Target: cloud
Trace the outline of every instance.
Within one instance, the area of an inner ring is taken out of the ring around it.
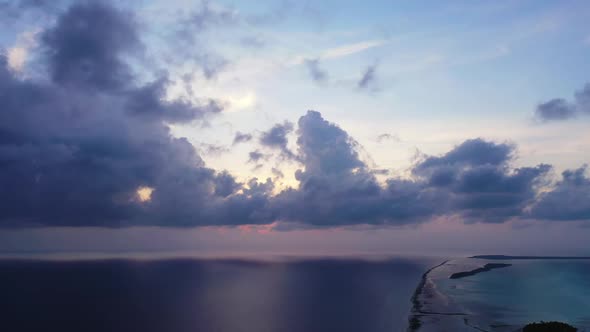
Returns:
[[[58,0],[4,0],[0,2],[0,18],[2,18],[2,23],[11,23],[20,18],[31,11],[38,11],[44,13],[57,13],[64,1]]]
[[[213,156],[218,156],[225,153],[227,153],[231,150],[227,147],[222,145],[210,144],[206,143],[202,143],[198,145],[203,154]]]
[[[218,26],[225,26],[238,23],[239,19],[238,13],[236,11],[226,8],[214,5],[209,1],[206,0],[201,2],[199,8],[189,13],[187,20],[184,25],[188,29],[193,29],[186,31],[189,33],[200,32],[207,29]]]
[[[563,172],[561,178],[551,190],[541,193],[540,197],[532,207],[530,214],[531,217],[544,220],[559,220],[563,221],[572,220],[590,220],[590,178],[586,175],[587,171],[587,165],[574,170],[567,170]]]
[[[141,84],[125,59],[141,55],[143,48],[132,15],[100,2],[74,4],[58,18],[54,26],[43,32],[40,45],[43,51],[40,60],[48,69],[49,78],[39,80],[17,79],[8,68],[7,60],[0,57],[0,88],[7,93],[0,94],[0,184],[4,190],[0,194],[0,221],[2,225],[121,226],[140,224],[170,226],[186,226],[245,223],[268,223],[272,218],[264,212],[268,197],[258,193],[247,195],[239,193],[247,185],[239,183],[227,172],[218,172],[206,167],[192,145],[185,138],[174,138],[167,123],[199,121],[222,111],[213,101],[198,106],[182,100],[167,100],[164,95],[169,82],[164,78]],[[149,199],[140,200],[138,191],[150,188]]]
[[[168,61],[177,65],[186,67],[187,63],[198,67],[206,79],[213,79],[222,71],[228,67],[230,61],[207,46],[206,38],[203,38],[208,31],[215,29],[220,29],[239,26],[243,21],[237,11],[206,0],[199,2],[196,8],[183,11],[175,18],[177,24],[172,35],[167,36],[162,42],[168,43],[172,52],[168,53],[167,57]]]
[[[277,178],[279,179],[284,178],[284,174],[280,169],[273,167],[271,170],[272,174]]]
[[[390,179],[385,188],[381,187],[366,166],[360,159],[355,147],[356,143],[346,132],[336,125],[325,120],[319,112],[309,111],[297,121],[299,126],[297,142],[299,157],[304,166],[304,170],[298,170],[295,175],[299,183],[299,189],[289,189],[282,192],[273,199],[272,204],[273,210],[280,220],[325,227],[340,225],[365,224],[402,224],[425,221],[434,213],[434,197],[422,191],[422,186],[416,182]]]
[[[574,96],[579,113],[580,112],[587,115],[590,115],[590,83],[586,83],[583,88],[575,92]]]
[[[503,222],[511,218],[521,216],[525,207],[532,202],[535,197],[537,185],[541,184],[551,167],[543,164],[533,167],[526,167],[511,169],[509,164],[514,154],[514,147],[510,144],[489,142],[481,139],[472,139],[464,142],[446,154],[438,157],[427,157],[415,165],[412,172],[417,178],[424,182],[433,190],[439,191],[446,197],[443,203],[450,214],[459,214],[466,222]]]
[[[415,173],[430,169],[448,165],[474,165],[479,166],[488,164],[495,166],[503,165],[512,159],[514,151],[514,146],[507,144],[498,144],[486,141],[482,139],[470,139],[457,146],[452,150],[441,156],[433,156],[427,157],[414,168]]]
[[[296,172],[299,188],[283,191],[272,202],[278,216],[284,221],[323,226],[358,224],[401,224],[425,222],[437,216],[459,216],[466,222],[497,223],[522,216],[524,209],[534,201],[537,185],[541,183],[551,166],[543,165],[511,169],[509,164],[514,154],[514,147],[509,144],[489,142],[481,139],[468,140],[442,156],[426,156],[413,167],[413,179],[388,178],[384,187],[376,181],[373,171],[359,158],[357,145],[347,133],[336,125],[325,121],[318,112],[309,111],[304,117],[300,118],[297,143],[300,160],[305,168]]]
[[[326,72],[320,68],[319,61],[319,59],[306,59],[304,62],[308,70],[309,74],[313,81],[318,82],[325,82],[328,76]]]
[[[566,100],[562,99],[553,99],[537,106],[535,115],[539,119],[546,121],[563,120],[571,118],[576,116],[576,109],[574,105],[569,104]]]
[[[122,60],[122,55],[135,55],[141,52],[141,43],[138,36],[136,24],[132,14],[116,10],[103,3],[93,2],[86,5],[73,6],[60,17],[56,25],[43,33],[42,39],[48,59],[50,71],[53,81],[62,85],[77,86],[84,85],[101,90],[119,90],[127,88],[133,77],[130,67]]]
[[[234,137],[233,142],[232,144],[234,145],[242,143],[251,141],[253,138],[252,134],[246,133],[237,132]]]
[[[200,105],[196,106],[189,101],[178,99],[171,101],[166,100],[166,90],[171,83],[166,76],[145,85],[127,92],[126,111],[131,115],[148,120],[164,121],[168,123],[180,123],[189,122],[211,114],[220,113],[223,109],[220,103],[214,100],[210,100]]]
[[[384,133],[379,135],[378,135],[376,139],[377,142],[380,143],[387,141],[392,141],[399,142],[402,140],[395,134]]]
[[[267,160],[269,157],[269,156],[263,153],[258,150],[253,151],[249,152],[249,157],[248,162],[257,164],[261,161],[263,160]]]
[[[284,159],[295,160],[297,186],[278,191],[273,179],[238,181],[230,172],[208,168],[189,140],[172,136],[169,124],[202,122],[224,111],[218,102],[205,98],[198,102],[166,98],[171,82],[165,72],[152,75],[157,70],[149,67],[137,68],[142,62],[136,60],[144,54],[139,28],[131,13],[116,9],[103,2],[84,2],[75,4],[61,14],[52,26],[41,33],[38,62],[48,77],[18,78],[9,67],[7,57],[0,57],[0,135],[0,223],[2,227],[52,226],[86,226],[119,227],[135,225],[150,225],[180,227],[215,225],[268,224],[281,222],[308,227],[331,227],[345,225],[399,225],[425,223],[438,217],[456,217],[466,222],[497,223],[519,218],[553,220],[590,220],[588,201],[590,181],[583,168],[565,172],[552,188],[547,188],[550,165],[541,164],[530,167],[512,167],[517,151],[513,144],[493,142],[478,138],[464,141],[446,153],[435,156],[423,156],[415,162],[408,177],[399,179],[369,167],[360,156],[361,146],[343,128],[325,119],[320,112],[309,111],[294,124],[286,120],[261,133],[258,141],[263,152],[256,150],[249,154],[251,162],[258,164],[267,157],[268,150],[279,151]],[[590,88],[586,86],[574,95],[577,112],[587,112]],[[236,133],[234,144],[253,140],[252,134]],[[289,135],[296,136],[296,150],[289,147]],[[282,178],[282,170],[272,169],[275,178]]]
[[[383,40],[371,40],[342,46],[326,50],[321,54],[320,59],[330,59],[343,57],[358,53],[366,50],[372,48],[384,45],[387,42]]]
[[[535,117],[543,122],[558,121],[570,119],[580,115],[590,115],[590,83],[588,83],[582,88],[574,93],[574,99],[573,103],[562,98],[556,98],[540,104],[537,107],[535,111]]]
[[[288,148],[288,139],[287,135],[293,131],[293,123],[286,121],[281,124],[277,124],[267,131],[262,133],[259,141],[261,145],[271,148],[276,149],[280,151],[282,157],[286,159],[296,159],[296,155]]]
[[[368,89],[370,88],[375,89],[374,85],[376,80],[376,65],[371,65],[366,68],[362,75],[360,79],[357,83],[357,87],[360,89]]]
[[[24,68],[24,66],[27,61],[29,56],[30,50],[37,46],[37,38],[38,30],[29,30],[20,34],[17,38],[16,44],[9,48],[6,53],[7,62],[10,69],[17,72],[21,72]]]

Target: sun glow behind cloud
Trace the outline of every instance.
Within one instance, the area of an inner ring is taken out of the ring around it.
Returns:
[[[137,199],[141,202],[147,202],[151,200],[152,193],[153,193],[155,189],[150,187],[144,186],[139,188],[138,188],[136,192]]]

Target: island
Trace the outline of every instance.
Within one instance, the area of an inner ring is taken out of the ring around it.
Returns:
[[[590,259],[590,256],[520,256],[498,255],[475,255],[468,258],[482,259],[491,260],[585,260]]]
[[[448,278],[453,279],[457,279],[475,275],[479,273],[490,271],[490,270],[499,268],[503,268],[511,266],[513,264],[497,263],[489,263],[481,267],[470,271],[466,271],[454,273]]]
[[[547,322],[533,323],[529,324],[523,328],[522,332],[574,332],[578,331],[578,329],[568,324],[560,322],[553,321],[551,322]]]

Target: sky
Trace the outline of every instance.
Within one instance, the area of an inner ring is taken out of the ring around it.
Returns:
[[[475,254],[479,253],[589,255],[590,221],[590,65],[586,59],[590,53],[590,5],[585,1],[287,1],[217,1],[143,0],[123,2],[102,0],[86,1],[0,0],[0,217],[0,254],[80,252],[90,253],[167,252],[200,254],[337,254],[370,252],[433,255]]]

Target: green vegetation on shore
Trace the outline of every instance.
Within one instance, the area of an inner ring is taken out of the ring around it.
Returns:
[[[541,321],[540,323],[532,323],[525,326],[522,331],[525,332],[574,332],[578,331],[578,329],[568,324],[560,322],[553,321],[549,322],[545,322]]]

